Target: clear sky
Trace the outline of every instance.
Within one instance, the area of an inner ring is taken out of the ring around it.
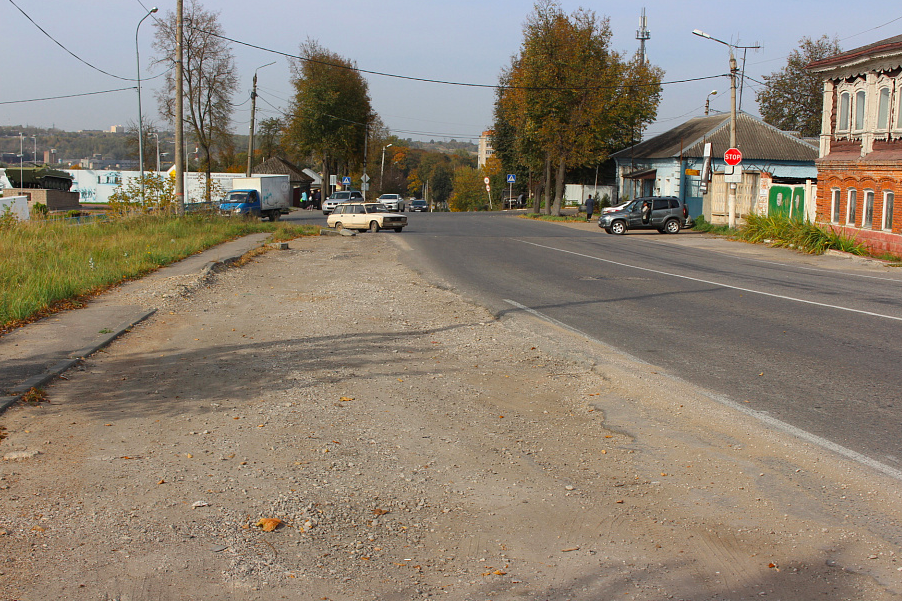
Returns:
[[[523,24],[534,4],[512,0],[333,0],[325,2],[274,0],[206,0],[204,7],[220,12],[220,21],[228,37],[295,55],[301,42],[310,37],[364,69],[421,78],[492,85],[521,45]],[[641,10],[644,6],[651,35],[646,52],[650,61],[666,70],[665,82],[720,75],[728,72],[728,48],[690,33],[697,28],[734,45],[762,45],[759,51],[748,51],[746,73],[755,80],[780,68],[801,37],[837,36],[846,50],[899,34],[902,29],[902,6],[881,0],[715,2],[711,1],[581,2],[566,0],[561,4],[568,13],[582,5],[610,18],[614,49],[632,54],[638,47],[636,36]],[[135,85],[101,73],[75,59],[28,21],[16,5],[71,52],[107,73],[129,78],[136,77],[135,27],[152,5],[151,0],[83,0],[76,2],[37,0],[0,0],[5,52],[0,102],[101,91]],[[415,82],[367,74],[374,108],[394,134],[420,139],[473,138],[492,123],[492,89]],[[58,100],[0,105],[0,125],[55,126],[64,130],[101,129],[137,121],[137,93],[133,90]],[[236,133],[248,132],[251,80],[255,69],[274,60],[278,63],[258,71],[258,121],[286,109],[291,92],[287,59],[265,51],[234,45],[240,82],[235,91],[233,125]],[[658,134],[703,111],[706,95],[716,88],[711,110],[729,110],[729,83],[726,76],[708,80],[665,85],[657,120],[645,134]],[[139,39],[144,114],[162,125],[154,95],[162,80],[149,79],[162,71],[154,62],[152,16],[141,25]],[[741,108],[757,115],[754,96],[759,84],[747,79]],[[175,9],[175,0],[159,0],[160,16]]]

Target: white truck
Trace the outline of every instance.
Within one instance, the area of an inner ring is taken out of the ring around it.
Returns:
[[[258,175],[250,177],[235,178],[232,183],[233,189],[225,194],[219,208],[222,215],[268,217],[271,222],[279,219],[283,211],[288,212],[291,202],[289,175]]]

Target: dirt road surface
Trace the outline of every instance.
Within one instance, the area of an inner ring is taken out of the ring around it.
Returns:
[[[523,313],[501,319],[400,264],[404,235],[380,234],[295,240],[287,251],[272,251],[243,266],[158,284],[121,300],[159,309],[154,316],[48,388],[49,404],[16,407],[0,417],[0,573],[0,598],[22,600],[276,600],[540,599],[545,600],[882,600],[902,598],[900,483],[759,423],[663,372]]]

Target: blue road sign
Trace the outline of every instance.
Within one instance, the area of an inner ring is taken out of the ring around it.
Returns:
[[[343,186],[350,185],[351,183],[351,178],[348,176],[343,176],[341,181]]]
[[[508,174],[507,177],[507,183],[516,183],[516,174]]]

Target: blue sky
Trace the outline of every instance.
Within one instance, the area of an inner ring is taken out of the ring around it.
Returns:
[[[218,11],[227,36],[287,53],[297,53],[299,44],[309,37],[368,70],[447,81],[493,84],[521,43],[523,24],[533,5],[526,1],[408,0],[305,2],[278,0],[207,0],[204,7]],[[725,74],[728,69],[728,48],[690,34],[695,28],[737,45],[762,45],[761,50],[748,52],[746,73],[756,79],[781,68],[801,37],[838,36],[845,50],[896,35],[902,31],[902,7],[878,0],[798,2],[794,0],[730,3],[699,0],[692,2],[561,2],[568,13],[582,5],[610,18],[614,49],[632,54],[638,47],[636,36],[641,9],[645,7],[651,38],[647,44],[647,57],[666,71],[665,82]],[[25,18],[12,1],[72,52],[104,71],[125,77],[136,77],[135,26],[153,4],[148,0],[83,0],[76,2],[37,0],[0,0],[6,55],[0,102],[107,90],[135,85],[97,72],[66,53]],[[491,125],[493,93],[490,89],[450,86],[367,75],[374,107],[395,134],[422,139],[469,138]],[[52,126],[68,130],[100,129],[137,120],[137,97],[134,90],[62,100],[0,105],[0,124]],[[259,71],[258,119],[277,115],[291,97],[287,59],[260,50],[234,46],[240,81],[232,100],[237,105],[248,99],[254,69],[274,60],[278,63]],[[648,128],[647,134],[658,134],[686,119],[702,114],[706,95],[716,88],[711,110],[729,110],[728,78],[665,85],[657,122]],[[153,63],[151,17],[141,26],[139,39],[144,113],[161,124],[154,95],[160,80],[148,79],[161,71]],[[249,102],[237,107],[233,119],[235,132],[246,133],[249,120]],[[759,85],[748,80],[741,108],[757,115],[754,92]],[[159,0],[160,15],[175,8],[175,0]]]

